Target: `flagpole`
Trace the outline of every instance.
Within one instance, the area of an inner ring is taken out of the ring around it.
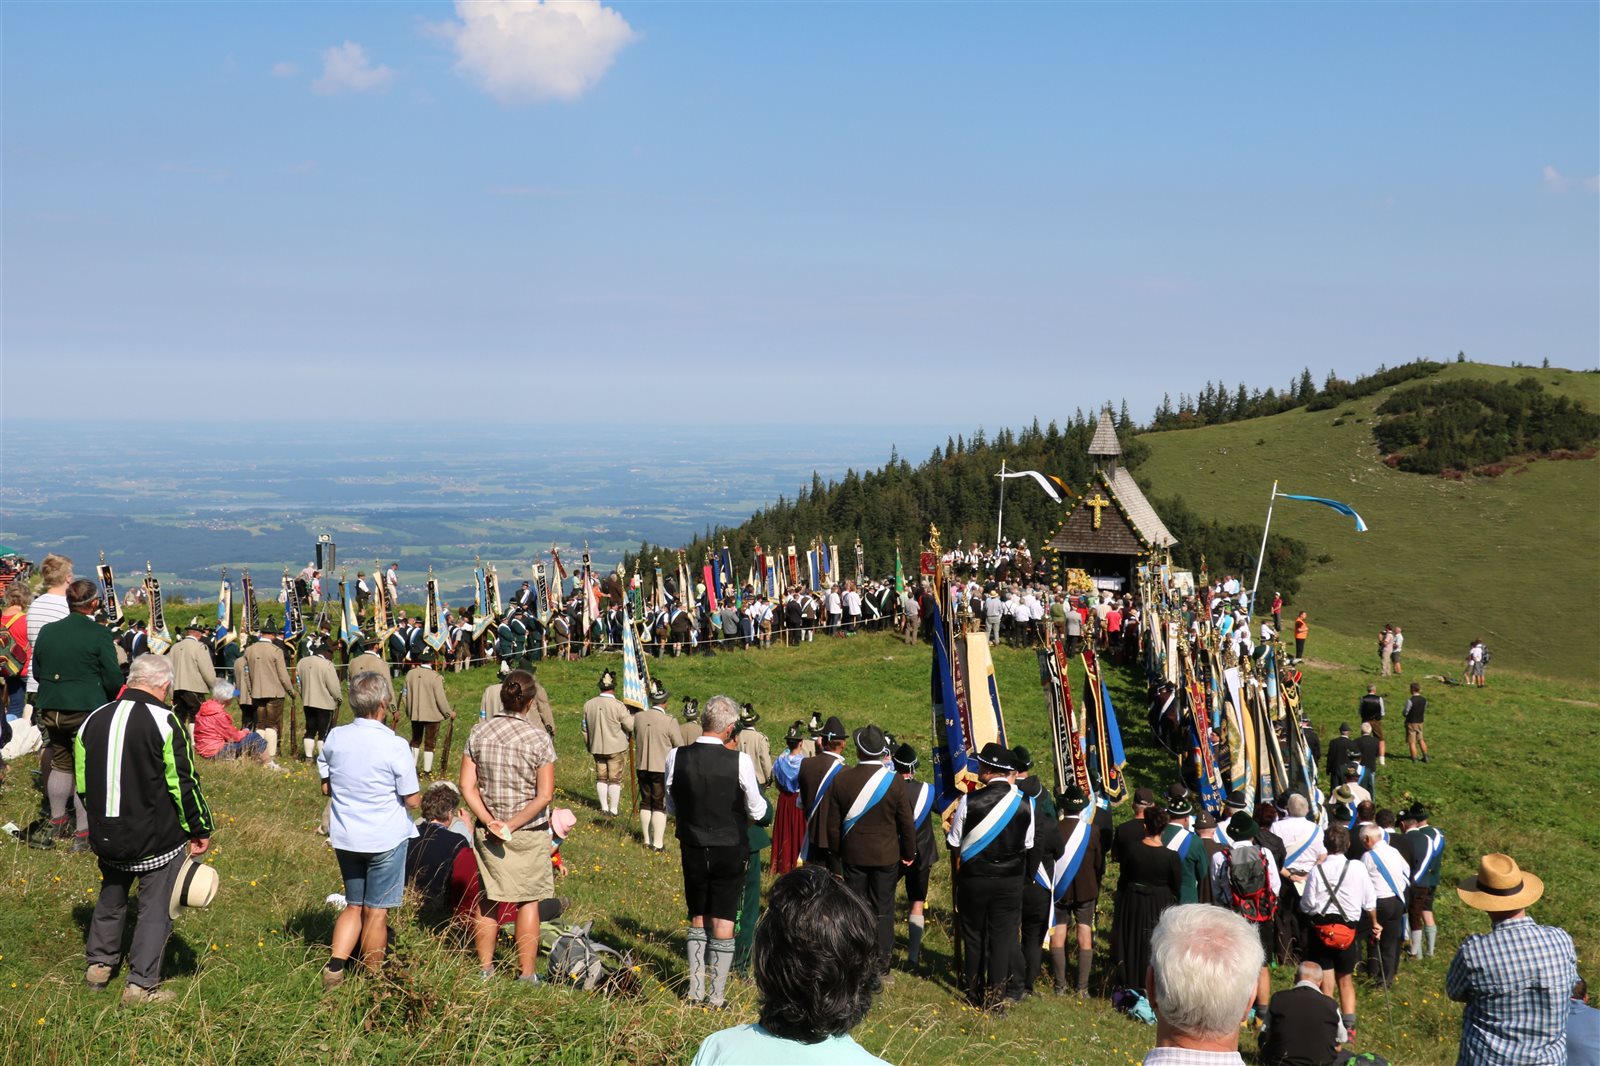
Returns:
[[[1247,608],[1247,624],[1253,616],[1260,576],[1275,499],[1278,483],[1275,479],[1270,500],[1256,567]]]
[[[998,552],[1001,540],[1003,521],[1004,488],[1006,481],[1006,461],[1003,457],[999,477],[1001,481],[999,499],[999,514],[997,518],[997,529],[995,547]]]

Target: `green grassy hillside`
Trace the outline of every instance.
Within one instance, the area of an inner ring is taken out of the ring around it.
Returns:
[[[558,713],[558,803],[574,808],[580,825],[563,849],[573,872],[557,889],[574,900],[572,915],[610,944],[636,951],[649,978],[645,997],[620,1003],[568,991],[480,984],[472,956],[438,941],[403,912],[392,917],[399,944],[394,980],[357,980],[324,997],[317,986],[332,916],[322,899],[341,887],[331,851],[313,831],[321,806],[313,772],[300,763],[286,776],[235,764],[207,765],[203,778],[219,822],[211,859],[223,881],[214,907],[182,916],[169,952],[168,976],[182,1000],[172,1007],[126,1012],[82,987],[82,932],[99,880],[90,858],[0,843],[0,992],[0,1050],[14,1063],[190,1062],[687,1063],[705,1033],[754,1018],[754,988],[736,981],[729,1016],[687,1009],[676,996],[684,974],[680,870],[672,854],[648,855],[636,843],[630,821],[602,822],[593,800],[592,769],[579,740],[577,713],[609,657],[576,664],[546,663],[539,671]],[[1466,877],[1483,849],[1508,849],[1550,886],[1536,914],[1573,932],[1587,976],[1600,949],[1600,876],[1592,866],[1600,832],[1589,813],[1597,791],[1591,756],[1600,738],[1593,686],[1503,674],[1491,669],[1491,688],[1479,691],[1428,683],[1433,763],[1413,766],[1395,751],[1379,784],[1381,803],[1397,807],[1408,792],[1428,803],[1448,837],[1446,877]],[[863,1043],[892,1062],[910,1064],[1036,1062],[1095,1066],[1137,1062],[1153,1038],[1152,1030],[1116,1015],[1103,1000],[1032,999],[1003,1019],[980,1016],[961,1006],[950,973],[948,873],[942,862],[935,868],[926,952],[934,967],[926,979],[900,974],[856,1033]],[[721,690],[754,703],[775,746],[789,722],[816,710],[840,714],[851,728],[874,720],[928,751],[928,648],[905,646],[887,636],[865,636],[793,649],[660,662],[656,672],[677,693],[705,698]],[[1441,893],[1439,958],[1405,966],[1388,996],[1361,988],[1362,1045],[1408,1066],[1453,1063],[1460,1011],[1443,997],[1444,972],[1460,937],[1488,926],[1447,890]],[[1351,714],[1370,674],[1364,641],[1324,634],[1305,688],[1308,711],[1326,736]],[[995,661],[1011,736],[1047,759],[1044,706],[1032,653],[1000,648]],[[1173,772],[1146,740],[1139,678],[1112,670],[1135,784],[1165,785]],[[20,764],[0,791],[0,821],[28,822],[36,799]],[[454,736],[458,753],[488,670],[445,676],[452,702],[467,711]],[[1110,918],[1108,891],[1101,914],[1096,983],[1102,980]],[[1448,666],[1415,654],[1404,680]],[[1381,689],[1394,701],[1402,689],[1398,680]]]
[[[1152,483],[1152,496],[1182,495],[1200,515],[1230,522],[1263,520],[1274,479],[1281,491],[1335,498],[1353,505],[1369,523],[1369,533],[1356,534],[1351,521],[1317,505],[1281,500],[1273,514],[1273,530],[1305,540],[1320,561],[1307,572],[1295,609],[1306,609],[1313,627],[1309,653],[1314,655],[1323,631],[1370,639],[1376,657],[1376,633],[1389,621],[1404,627],[1407,653],[1424,651],[1458,660],[1476,636],[1489,643],[1496,669],[1600,682],[1600,465],[1600,461],[1537,461],[1498,478],[1457,481],[1398,472],[1383,465],[1369,431],[1374,410],[1393,389],[1321,412],[1299,410],[1238,423],[1143,435],[1151,453],[1137,473]],[[1600,374],[1451,363],[1439,379],[1473,377],[1512,380],[1531,375],[1551,389],[1600,411]]]

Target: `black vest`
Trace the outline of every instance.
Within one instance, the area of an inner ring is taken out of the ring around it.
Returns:
[[[963,876],[1022,877],[1024,870],[1025,841],[1030,821],[1028,800],[1023,796],[1019,807],[1007,825],[977,854],[961,862],[960,870]],[[1012,790],[1003,780],[997,780],[968,795],[964,831],[969,832],[980,823],[998,803],[1007,797]]]
[[[1311,987],[1296,986],[1273,996],[1269,1008],[1268,1037],[1263,1048],[1262,1061],[1267,1066],[1320,1066],[1332,1062],[1337,1052],[1337,1032],[1339,1021],[1339,1009],[1335,1001]]]
[[[748,846],[747,826],[748,818],[738,778],[739,753],[721,746],[694,742],[675,750],[671,795],[676,814],[676,836],[683,844],[706,847]]]

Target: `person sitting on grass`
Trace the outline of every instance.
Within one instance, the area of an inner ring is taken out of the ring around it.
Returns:
[[[468,838],[453,827],[469,817],[454,783],[439,780],[423,793],[420,803],[422,819],[417,825],[418,836],[409,841],[406,862],[406,883],[416,888],[421,897],[421,913],[426,920],[454,919],[469,928],[481,902],[481,884],[476,857]],[[539,915],[541,922],[555,921],[571,902],[565,898],[540,900]],[[502,926],[515,923],[516,904],[499,904],[497,916]]]
[[[822,867],[807,864],[779,878],[770,888],[767,908],[757,928],[753,952],[754,977],[759,997],[759,1021],[715,1032],[702,1041],[692,1066],[776,1062],[792,1066],[827,1063],[836,1066],[886,1063],[860,1046],[848,1033],[865,1018],[880,987],[876,919],[865,903]]]
[[[249,758],[279,770],[272,758],[275,753],[277,734],[273,729],[249,730],[236,728],[229,704],[239,693],[229,681],[219,681],[212,687],[212,698],[200,704],[194,724],[194,747],[200,758],[222,760]]]

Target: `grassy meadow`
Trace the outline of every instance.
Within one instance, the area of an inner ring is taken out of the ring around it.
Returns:
[[[1353,505],[1369,523],[1369,533],[1355,534],[1351,520],[1318,505],[1279,500],[1271,529],[1307,542],[1314,562],[1286,614],[1308,609],[1314,647],[1327,630],[1368,639],[1375,660],[1378,631],[1390,621],[1404,627],[1406,652],[1440,655],[1457,676],[1471,640],[1481,637],[1494,653],[1494,666],[1600,685],[1600,465],[1600,461],[1534,461],[1496,478],[1447,479],[1399,472],[1383,464],[1370,431],[1375,409],[1394,388],[1323,411],[1296,410],[1236,423],[1143,435],[1151,453],[1137,473],[1151,482],[1154,497],[1179,494],[1204,517],[1233,522],[1263,520],[1275,479],[1281,491],[1336,499]],[[1600,375],[1553,369],[1515,368],[1452,363],[1431,380],[1535,378],[1553,392],[1600,411]]]
[[[473,956],[419,927],[408,911],[392,915],[398,950],[389,974],[322,994],[318,980],[333,916],[323,899],[341,888],[332,852],[314,830],[322,806],[313,769],[301,762],[285,775],[233,763],[206,767],[203,780],[219,823],[210,858],[223,882],[212,908],[181,915],[168,951],[167,976],[181,1000],[171,1007],[119,1010],[115,991],[94,995],[82,986],[82,934],[99,882],[91,857],[11,845],[0,852],[0,1044],[6,1063],[299,1062],[687,1063],[704,1034],[755,1017],[754,988],[735,980],[730,1015],[683,1007],[677,995],[684,975],[680,873],[673,853],[649,855],[636,843],[637,822],[600,820],[578,725],[579,710],[611,656],[576,663],[546,662],[538,671],[558,712],[558,802],[578,814],[578,826],[563,848],[572,872],[556,889],[603,942],[635,952],[647,977],[641,998],[616,1000],[574,991],[479,983]],[[1379,784],[1381,803],[1396,807],[1407,793],[1426,801],[1448,837],[1447,878],[1467,876],[1481,850],[1509,850],[1550,886],[1535,914],[1574,933],[1587,977],[1600,950],[1600,875],[1592,865],[1600,834],[1591,813],[1598,785],[1592,755],[1600,738],[1595,685],[1500,668],[1502,655],[1482,691],[1427,682],[1434,761],[1413,766],[1397,744]],[[975,1014],[959,1002],[950,965],[948,867],[936,865],[925,950],[931,976],[898,976],[855,1035],[892,1063],[1136,1063],[1153,1040],[1153,1030],[1117,1015],[1103,999],[1033,998],[1002,1019]],[[838,712],[850,728],[874,721],[928,752],[928,651],[879,634],[788,649],[658,661],[653,667],[677,697],[725,692],[754,704],[775,747],[791,720]],[[1404,966],[1391,993],[1361,988],[1361,1045],[1406,1065],[1454,1062],[1460,1010],[1443,998],[1443,976],[1457,942],[1488,923],[1441,891],[1439,958]],[[1304,692],[1311,715],[1325,736],[1349,717],[1374,668],[1365,639],[1335,637],[1319,627]],[[1033,653],[1000,648],[995,661],[1012,739],[1046,752],[1045,714]],[[1135,784],[1165,785],[1172,765],[1147,742],[1140,678],[1111,670]],[[445,676],[451,699],[463,714],[454,739],[459,754],[489,670]],[[0,819],[26,825],[37,801],[25,766],[18,764],[0,793]],[[1412,653],[1403,679],[1383,680],[1392,707],[1413,675],[1456,672],[1455,663]],[[1102,912],[1095,983],[1103,980],[1110,892]]]

